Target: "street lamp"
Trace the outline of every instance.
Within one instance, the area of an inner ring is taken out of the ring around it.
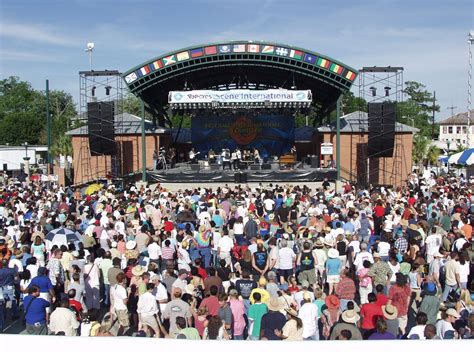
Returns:
[[[30,157],[28,155],[28,142],[23,143],[23,145],[25,148],[25,157],[23,158],[25,161],[25,173],[28,178],[29,176],[29,163]]]
[[[471,30],[468,35],[468,47],[469,57],[468,80],[468,101],[467,110],[468,108],[467,115],[467,123],[468,127],[466,140],[467,146],[467,148],[470,148],[470,135],[471,131],[470,127],[471,123],[471,93],[472,71],[472,52],[471,47],[474,42],[474,30]]]

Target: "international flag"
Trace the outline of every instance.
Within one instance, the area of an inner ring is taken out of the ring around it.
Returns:
[[[262,51],[263,54],[273,54],[274,52],[274,46],[263,46]]]
[[[150,68],[147,66],[143,66],[145,67],[140,68],[140,71],[142,75],[146,75],[150,73]]]
[[[233,52],[236,53],[241,53],[246,51],[245,46],[244,44],[237,44],[239,45],[234,45],[233,48]]]
[[[204,48],[204,51],[206,55],[212,55],[217,54],[217,47],[215,46],[209,46]]]
[[[189,55],[188,51],[183,51],[185,52],[181,52],[177,54],[177,60],[180,61],[187,60],[189,59]]]
[[[255,44],[249,44],[247,47],[247,51],[251,53],[258,53],[260,48],[260,46]]]
[[[276,54],[280,56],[288,56],[289,52],[290,51],[286,48],[282,47],[277,47],[275,51]]]
[[[301,60],[303,55],[303,52],[292,49],[290,51],[289,57],[296,59],[297,59]]]
[[[197,48],[199,49],[195,49],[191,50],[191,57],[194,58],[199,57],[204,55],[204,53],[203,48]]]
[[[327,69],[329,67],[330,63],[329,61],[323,58],[318,58],[317,65],[319,66]]]
[[[355,73],[354,73],[350,71],[348,71],[345,76],[345,78],[351,81],[353,81],[354,80],[356,76]]]
[[[230,53],[231,51],[231,46],[229,45],[220,45],[219,48],[219,53]]]
[[[172,56],[164,57],[162,60],[164,65],[166,66],[176,63],[176,56],[174,55],[170,55]]]
[[[155,61],[149,66],[153,68],[153,70],[157,70],[163,67],[163,64],[161,60],[156,60],[158,61]]]
[[[315,64],[316,62],[316,56],[311,54],[306,53],[303,60],[308,63]]]
[[[125,77],[125,81],[128,83],[130,83],[136,80],[137,78],[137,76],[135,72],[133,72],[131,73]]]
[[[335,72],[333,73],[341,74],[343,70],[343,66],[342,68],[340,65],[333,63],[332,63],[330,67],[330,71]]]

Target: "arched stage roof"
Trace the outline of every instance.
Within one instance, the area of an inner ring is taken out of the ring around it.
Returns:
[[[205,89],[250,88],[258,89],[275,88],[284,88],[289,89],[295,86],[299,89],[308,89],[312,90],[313,105],[318,111],[318,116],[323,117],[333,110],[338,97],[350,88],[359,72],[345,64],[316,52],[288,45],[267,42],[245,41],[228,41],[194,46],[167,53],[134,67],[123,74],[126,83],[131,92],[143,99],[149,110],[157,115],[163,112],[163,107],[168,105],[168,91],[178,91],[187,88],[193,90]]]

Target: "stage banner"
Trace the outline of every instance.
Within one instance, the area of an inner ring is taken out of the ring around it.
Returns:
[[[209,103],[215,102],[220,103],[245,103],[258,102],[262,103],[267,102],[294,102],[307,103],[312,101],[312,95],[310,90],[292,90],[276,89],[262,90],[238,89],[237,90],[219,91],[213,90],[175,91],[170,91],[168,100],[170,104]]]
[[[274,155],[279,156],[288,153],[294,143],[295,125],[295,121],[294,117],[285,115],[262,115],[254,116],[243,113],[243,114],[216,116],[197,116],[192,119],[192,127],[191,131],[192,139],[192,143],[196,151],[201,153],[199,157],[201,160],[211,148],[217,153],[220,153],[222,149],[227,148],[233,150],[237,147],[244,149],[250,149],[255,147],[259,150],[261,157],[266,157]]]

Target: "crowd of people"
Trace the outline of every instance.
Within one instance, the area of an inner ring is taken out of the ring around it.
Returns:
[[[394,339],[472,339],[474,332],[474,322],[472,290],[474,199],[470,184],[461,178],[421,178],[412,174],[403,188],[356,189],[347,182],[340,193],[327,184],[320,188],[271,184],[257,187],[225,185],[216,189],[196,187],[171,192],[159,186],[128,186],[121,190],[110,184],[88,195],[78,189],[44,185],[40,182],[20,183],[7,179],[0,185],[0,331],[6,331],[13,323],[23,321],[27,334],[82,336],[141,336],[163,338],[237,340],[371,340]],[[57,237],[58,228],[72,231],[67,239]]]

